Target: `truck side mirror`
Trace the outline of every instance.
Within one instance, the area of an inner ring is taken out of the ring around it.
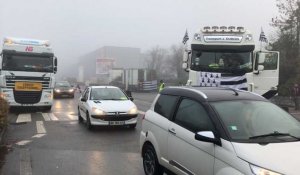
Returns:
[[[264,66],[262,65],[258,65],[258,69],[256,70],[261,71],[265,70],[264,69]]]
[[[55,57],[54,62],[54,66],[57,67],[57,57]]]
[[[185,50],[183,56],[183,62],[188,62],[190,54],[191,54],[191,51],[189,50]]]

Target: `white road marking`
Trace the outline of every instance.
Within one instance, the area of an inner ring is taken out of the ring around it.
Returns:
[[[40,134],[45,134],[46,133],[46,129],[45,129],[43,121],[36,121],[37,133]]]
[[[138,110],[138,113],[142,115],[146,114],[144,113],[146,112]]]
[[[30,157],[30,153],[28,149],[21,149],[20,152],[20,175],[32,175],[32,170]]]
[[[33,136],[31,137],[33,138],[40,138],[46,135],[47,134],[37,134]]]
[[[45,121],[50,121],[51,120],[49,116],[49,113],[42,113],[42,115]]]
[[[59,119],[52,113],[48,113],[48,114],[51,119],[51,120],[56,121]]]
[[[29,122],[31,122],[31,115],[29,114],[19,114],[17,118],[17,119],[16,123]]]
[[[31,140],[24,140],[17,142],[16,145],[23,146],[31,142]]]
[[[77,120],[78,119],[77,115],[71,112],[72,113],[68,113],[64,114],[68,116],[67,117],[71,120]]]

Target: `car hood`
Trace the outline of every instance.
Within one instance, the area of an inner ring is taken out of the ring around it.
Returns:
[[[121,101],[115,100],[97,100],[93,101],[90,101],[91,105],[92,106],[100,109],[105,111],[106,112],[128,112],[131,108],[135,107],[135,105],[132,101],[128,100],[119,100]]]
[[[238,157],[248,162],[257,166],[277,172],[284,174],[293,175],[299,175],[300,169],[299,171],[300,153],[300,141],[296,142],[274,143],[272,143],[265,145],[256,144],[252,143],[232,143]]]

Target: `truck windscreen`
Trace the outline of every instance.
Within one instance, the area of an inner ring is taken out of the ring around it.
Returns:
[[[243,73],[248,72],[252,70],[252,52],[243,52],[229,51],[209,52],[193,50],[192,52],[191,63],[191,69],[197,71],[219,72],[230,73],[238,72],[240,73],[245,72]]]
[[[41,56],[23,55],[3,55],[3,59],[2,68],[3,70],[16,71],[20,71],[39,72],[53,72],[53,58],[48,56],[48,57]]]

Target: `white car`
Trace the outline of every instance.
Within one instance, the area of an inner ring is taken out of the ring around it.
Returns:
[[[138,110],[135,104],[132,102],[133,98],[126,95],[120,88],[112,86],[91,86],[86,88],[79,100],[78,105],[78,117],[80,122],[85,121],[88,128],[91,129],[95,125],[103,126],[104,125],[127,125],[131,128],[135,128],[137,123]]]
[[[142,130],[140,136],[140,146],[144,169],[146,175],[162,175],[164,171],[170,171],[176,174],[192,175],[196,174],[201,175],[285,175],[300,175],[300,170],[299,166],[300,158],[300,123],[288,113],[259,95],[248,92],[225,88],[168,87],[158,94],[151,107],[145,114],[142,124]]]

